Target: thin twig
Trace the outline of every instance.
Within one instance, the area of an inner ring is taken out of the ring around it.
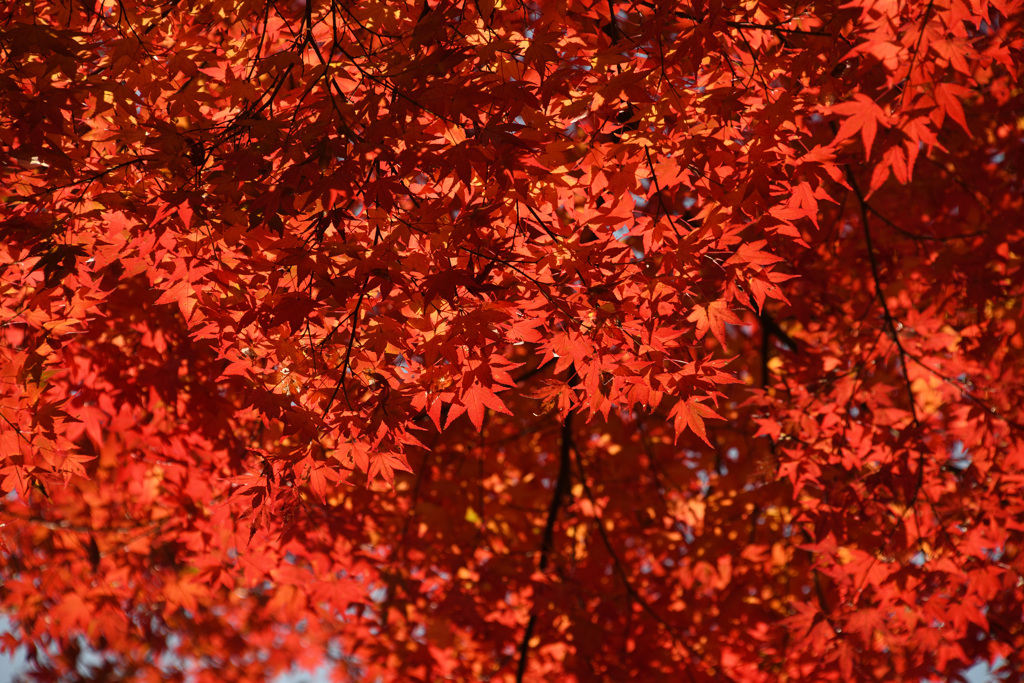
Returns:
[[[678,237],[682,237],[671,213],[667,209],[662,194],[662,190],[651,158],[649,146],[645,145],[644,148],[646,159],[652,175],[652,180],[657,193],[659,207],[658,212],[664,212]],[[654,218],[657,219],[657,213]]]
[[[899,335],[896,321],[890,310],[884,294],[879,267],[872,240],[868,216],[869,206],[856,180],[851,168],[847,165],[845,169],[847,178],[858,200],[872,276],[874,283],[876,295],[882,307],[885,324],[896,346],[899,356],[904,380],[909,399],[912,419],[915,427],[920,426],[920,421],[917,413],[916,402],[908,373],[907,354]]]

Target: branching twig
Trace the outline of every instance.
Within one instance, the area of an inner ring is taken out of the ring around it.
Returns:
[[[880,271],[872,240],[868,216],[869,206],[860,188],[850,167],[846,165],[845,170],[847,178],[858,200],[872,276],[874,283],[876,295],[882,307],[885,324],[895,344],[899,355],[904,381],[909,398],[912,420],[915,427],[921,426],[917,411],[916,402],[908,373],[907,354],[900,338],[897,323],[889,308],[882,286]]]
[[[349,366],[359,320],[359,313],[362,302],[366,294],[370,275],[368,273],[365,278],[352,315],[352,323],[349,340],[341,367],[341,374],[321,417],[325,418],[333,404],[340,389],[344,390],[345,397],[350,409],[352,408],[345,385],[346,374],[349,370]],[[374,244],[375,248],[379,241],[380,233],[379,229],[375,233]]]

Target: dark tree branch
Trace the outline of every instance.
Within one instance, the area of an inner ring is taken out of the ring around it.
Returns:
[[[573,411],[562,420],[559,469],[543,532],[538,567],[542,572],[547,568],[554,541],[554,528],[565,498],[570,491],[571,471],[572,427]],[[537,619],[536,611],[532,610],[519,649],[519,658],[516,675],[516,683],[522,683],[527,666],[530,644]],[[574,384],[575,376],[570,381],[570,385]]]
[[[692,656],[692,652],[675,630],[650,604],[637,590],[629,579],[622,562],[612,545],[603,524],[599,518],[595,526],[605,548],[612,560],[613,570],[623,584],[629,598],[637,604],[657,623],[661,626],[673,641],[688,654]],[[595,510],[600,510],[590,488],[579,452],[572,443],[571,450],[574,454],[580,480],[584,493]],[[696,681],[692,669],[687,666],[686,673],[689,680]]]
[[[912,420],[915,427],[920,426],[915,397],[908,374],[907,354],[900,338],[896,320],[890,310],[884,294],[879,267],[872,240],[868,216],[869,206],[856,180],[851,168],[847,165],[845,171],[848,180],[858,200],[874,287],[876,295],[882,307],[885,325],[896,346],[899,355],[902,372],[909,399]]]

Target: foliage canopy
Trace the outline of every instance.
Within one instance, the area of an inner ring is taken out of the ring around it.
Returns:
[[[23,2],[0,7],[0,525],[0,607],[15,623],[4,647],[27,646],[39,677],[263,680],[289,668],[332,664],[339,677],[360,680],[857,680],[950,678],[982,659],[1024,674],[1024,442],[1024,212],[1021,0],[842,1],[602,0],[252,0]]]

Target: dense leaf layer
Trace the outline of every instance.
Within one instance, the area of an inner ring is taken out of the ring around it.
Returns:
[[[25,645],[41,678],[76,672],[91,678],[262,680],[291,668],[331,664],[340,677],[361,680],[913,680],[952,677],[982,659],[1024,672],[1024,538],[1024,270],[1022,3],[996,1],[745,3],[606,2],[269,2],[213,0],[157,4],[20,2],[0,10],[0,470],[3,578],[0,605],[15,624],[5,646]]]

